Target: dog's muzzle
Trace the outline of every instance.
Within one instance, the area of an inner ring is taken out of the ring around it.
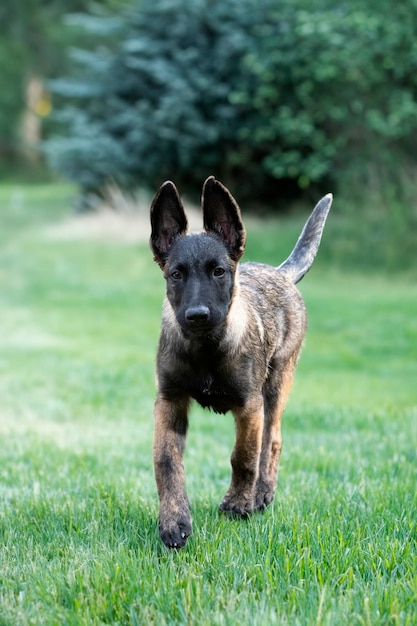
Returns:
[[[202,304],[198,306],[190,307],[185,311],[185,319],[188,329],[192,331],[200,331],[210,327],[210,309]]]

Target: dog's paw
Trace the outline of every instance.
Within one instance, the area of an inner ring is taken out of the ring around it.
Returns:
[[[219,507],[222,512],[235,516],[243,518],[247,517],[253,513],[254,509],[254,505],[253,498],[249,498],[241,495],[227,494],[224,498]]]
[[[275,492],[275,488],[271,486],[267,483],[263,481],[258,481],[255,494],[255,509],[262,511],[270,504],[271,504],[274,499]]]
[[[192,533],[192,525],[190,516],[183,515],[178,519],[159,519],[159,532],[161,539],[166,546],[171,549],[179,549],[185,546],[187,539]]]

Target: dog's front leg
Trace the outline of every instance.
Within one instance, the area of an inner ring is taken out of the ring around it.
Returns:
[[[232,473],[232,479],[229,489],[220,505],[222,511],[244,517],[252,513],[254,508],[255,487],[258,475],[259,459],[262,441],[263,423],[263,399],[261,395],[254,398],[243,407],[233,411],[236,427],[236,443],[231,457]]]
[[[182,460],[188,423],[188,398],[180,400],[170,401],[158,396],[155,405],[154,463],[156,480],[160,502],[159,523],[159,530],[160,536],[165,545],[170,548],[180,548],[184,546],[188,536],[192,533],[191,519],[185,485],[184,469]]]

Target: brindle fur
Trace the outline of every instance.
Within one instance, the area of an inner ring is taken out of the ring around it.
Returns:
[[[154,199],[151,209],[151,246],[156,261],[163,271],[167,286],[157,360],[158,390],[155,409],[154,466],[160,502],[159,529],[162,541],[171,549],[184,546],[192,528],[182,460],[188,423],[188,411],[191,399],[219,413],[233,412],[236,428],[236,443],[231,457],[232,473],[231,484],[220,505],[222,512],[244,517],[256,510],[263,510],[274,499],[281,446],[281,419],[306,329],[306,310],[301,296],[295,285],[309,269],[315,257],[332,199],[330,193],[318,203],[289,258],[277,268],[258,263],[238,264],[244,250],[246,235],[237,203],[222,183],[210,176],[204,184],[202,196],[204,232],[188,235],[186,215],[175,185],[169,181],[163,184]]]

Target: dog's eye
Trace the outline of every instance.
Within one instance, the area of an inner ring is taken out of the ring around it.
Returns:
[[[216,267],[213,271],[213,276],[218,277],[224,276],[225,272],[224,268],[220,267]]]
[[[171,271],[171,275],[170,275],[173,280],[178,281],[182,279],[182,275],[180,271],[176,270],[175,269],[172,273]]]

